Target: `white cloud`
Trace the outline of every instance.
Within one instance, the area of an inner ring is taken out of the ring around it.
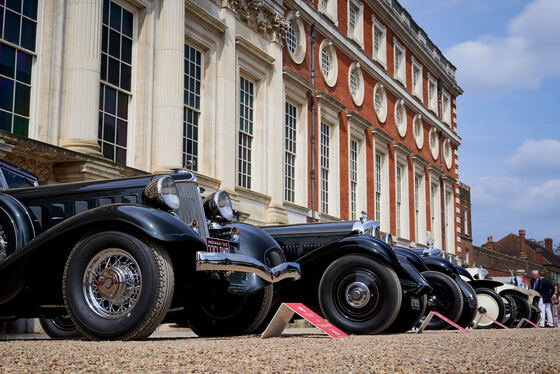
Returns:
[[[547,139],[537,140],[531,139],[525,141],[512,156],[505,158],[504,176],[488,176],[480,178],[471,184],[472,215],[473,229],[476,244],[484,242],[486,237],[492,235],[496,238],[500,238],[510,233],[522,228],[527,230],[527,235],[534,238],[541,239],[548,236],[553,237],[556,242],[560,241],[560,141],[553,139]]]
[[[538,140],[530,139],[523,142],[514,155],[506,159],[504,163],[513,174],[538,177],[544,179],[548,178],[552,175],[560,175],[560,141],[553,139],[546,139]]]
[[[560,76],[560,42],[558,38],[560,34],[560,0],[535,0],[527,6],[518,16],[511,20],[505,37],[491,36],[485,36],[477,40],[464,42],[454,46],[446,51],[446,55],[458,68],[457,72],[459,83],[470,91],[482,91],[490,89],[494,91],[505,92],[521,88],[537,89],[545,77]]]

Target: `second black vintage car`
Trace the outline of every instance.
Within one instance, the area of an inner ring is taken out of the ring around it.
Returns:
[[[6,189],[0,193],[0,319],[42,317],[46,332],[53,337],[66,337],[80,334],[91,339],[139,339],[149,336],[165,318],[188,323],[198,335],[229,335],[249,333],[261,324],[272,306],[273,283],[289,278],[296,279],[300,276],[299,265],[285,262],[284,252],[270,236],[256,227],[240,223],[232,224],[233,210],[227,192],[219,191],[202,200],[195,175],[186,171],[168,175],[150,175],[132,178],[35,187],[36,183],[32,175],[4,162],[0,166],[3,187],[11,187],[4,174],[21,178],[20,188]]]
[[[409,257],[396,254],[388,243],[392,241],[380,239],[379,224],[375,221],[371,221],[364,215],[360,220],[328,223],[301,224],[282,226],[268,226],[264,228],[281,246],[288,260],[297,262],[301,266],[303,277],[297,284],[284,284],[278,287],[278,300],[302,301],[323,315],[332,323],[344,331],[359,334],[367,334],[405,331],[412,327],[423,314],[426,303],[426,293],[432,289],[417,270],[417,266],[423,266],[420,258],[411,252]],[[410,261],[420,261],[415,265]]]

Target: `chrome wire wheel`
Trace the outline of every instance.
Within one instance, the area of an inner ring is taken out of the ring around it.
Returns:
[[[138,300],[142,290],[142,276],[140,268],[136,260],[127,252],[121,249],[115,248],[111,248],[100,251],[92,258],[86,267],[83,278],[83,293],[86,301],[89,306],[98,316],[109,319],[117,319],[127,315],[134,306]]]

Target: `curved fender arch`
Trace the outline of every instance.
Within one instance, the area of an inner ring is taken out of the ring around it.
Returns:
[[[496,288],[504,285],[504,283],[497,281],[484,279],[486,280],[474,280],[469,282],[469,283],[474,289],[483,287],[484,288],[496,289]]]
[[[179,245],[193,252],[206,250],[206,245],[198,235],[189,227],[173,215],[159,210],[139,205],[115,204],[110,204],[83,212],[67,219],[39,235],[28,243],[15,253],[0,264],[0,278],[3,282],[0,291],[0,304],[4,303],[17,295],[16,288],[21,290],[22,284],[40,275],[33,272],[29,273],[26,269],[38,261],[32,261],[38,257],[45,267],[47,262],[57,261],[64,262],[59,256],[65,256],[76,242],[88,232],[105,229],[113,230],[117,229],[128,230],[140,233],[161,242],[168,243],[170,247]],[[65,242],[70,245],[60,245]],[[50,274],[54,276],[59,274]],[[19,269],[16,273],[15,269]]]
[[[16,251],[24,246],[35,237],[35,231],[31,217],[28,211],[18,199],[6,194],[0,194],[0,210],[7,215],[12,227],[8,228],[3,228],[4,230],[9,229],[13,230],[15,241],[12,251]]]
[[[453,278],[458,274],[457,270],[452,263],[445,259],[440,257],[432,256],[422,256],[422,258],[426,264],[429,269],[435,271],[442,272],[449,276]]]

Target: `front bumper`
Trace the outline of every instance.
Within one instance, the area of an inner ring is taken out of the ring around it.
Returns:
[[[301,273],[299,264],[291,262],[286,262],[271,268],[250,256],[234,253],[220,253],[200,251],[196,253],[196,271],[230,271],[250,273],[254,274],[266,281],[271,283],[275,283],[287,279],[300,279]]]

